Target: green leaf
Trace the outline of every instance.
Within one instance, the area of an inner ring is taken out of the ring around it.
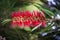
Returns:
[[[33,31],[39,27],[40,27],[42,23],[40,23],[40,24],[33,28],[32,31]]]
[[[24,30],[27,31],[31,31],[31,28],[29,27],[25,27]]]
[[[3,25],[11,21],[11,19],[7,19],[3,21],[2,22]]]
[[[40,10],[33,5],[27,5],[29,6],[24,6],[19,8],[20,11],[27,11],[27,10],[31,12],[36,11],[34,10],[38,10],[38,11]]]
[[[51,16],[55,16],[55,14],[50,10],[46,8],[44,7],[46,6],[42,7],[43,6],[39,4],[37,4],[33,6],[36,6],[40,11],[44,11],[46,15],[50,16],[51,19]]]
[[[54,22],[52,23],[45,28],[39,31],[41,32],[39,33],[51,30],[51,28],[54,24]]]

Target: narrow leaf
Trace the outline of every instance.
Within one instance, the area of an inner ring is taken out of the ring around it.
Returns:
[[[32,31],[33,31],[42,25],[42,23],[40,23],[40,24],[33,28]]]
[[[50,30],[51,28],[54,24],[54,22],[52,23],[45,28],[40,31],[40,33],[43,32]]]
[[[11,19],[7,19],[3,21],[2,22],[3,25],[11,21]]]

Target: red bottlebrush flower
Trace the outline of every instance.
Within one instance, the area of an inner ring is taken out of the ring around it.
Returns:
[[[27,18],[32,16],[32,13],[28,11],[24,11],[26,12],[22,12],[21,15],[22,17],[26,17]]]
[[[12,18],[11,22],[11,26],[15,27],[16,26],[20,27],[21,28],[27,27],[25,26],[31,27],[32,24],[32,27],[39,25],[41,23],[43,24],[40,26],[45,26],[46,22],[45,21],[45,17],[41,12],[35,11],[31,13],[32,12],[27,11],[23,12],[18,11],[16,12],[12,12],[11,17]]]
[[[42,23],[41,27],[42,25],[44,27],[46,24],[45,17],[43,12],[34,11],[32,14],[33,14],[34,19],[32,19],[37,21],[32,21],[32,25],[34,25],[34,26],[39,24]],[[43,20],[45,21],[42,21]]]
[[[28,11],[26,11],[25,14],[25,16],[29,17],[32,16],[32,13]]]
[[[16,28],[17,25],[15,24],[17,24],[16,21],[11,21],[10,24],[12,27],[12,28]]]
[[[46,21],[44,20],[42,20],[42,27],[45,27],[46,25]]]
[[[21,12],[19,11],[17,12],[12,12],[11,17],[12,18],[11,23],[10,23],[13,28],[17,27],[18,25],[20,27],[22,23],[20,20]]]
[[[31,22],[29,20],[25,20],[27,21],[24,21],[24,26],[27,27],[25,26],[30,26]]]
[[[19,11],[17,12],[12,12],[11,14],[11,18],[16,17],[20,17],[20,13],[22,12]]]
[[[32,21],[32,27],[39,25],[41,22],[37,21]]]
[[[23,28],[22,24],[23,24],[21,21],[19,22],[15,22],[18,24],[16,24],[19,28]]]

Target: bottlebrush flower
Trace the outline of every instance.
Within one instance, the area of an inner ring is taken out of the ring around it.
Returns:
[[[11,17],[11,22],[10,22],[12,27],[14,28],[17,27],[21,28],[28,27],[32,27],[30,26],[34,27],[40,24],[41,23],[43,24],[40,26],[45,26],[46,23],[44,14],[42,13],[44,12],[32,11],[34,12],[24,11],[22,12],[18,11],[16,12],[12,12]]]
[[[22,12],[19,11],[17,12],[12,12],[11,14],[11,18],[16,17],[20,17],[20,13]],[[18,13],[18,14],[17,15],[17,13]]]
[[[46,24],[45,17],[43,12],[34,11],[32,14],[33,14],[34,19],[33,20],[35,21],[32,21],[32,25],[35,26],[40,25],[38,24],[42,23],[41,27],[42,25],[44,27]]]

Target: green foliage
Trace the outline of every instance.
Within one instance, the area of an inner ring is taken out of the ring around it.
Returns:
[[[28,40],[29,38],[29,33],[23,30],[19,29],[6,29],[4,30],[5,34],[7,40]],[[4,35],[4,34],[3,33],[3,35]],[[27,35],[28,35],[28,36],[27,37]]]
[[[46,25],[48,26],[43,29],[39,31],[41,32],[39,33],[46,32],[47,32],[51,30],[51,28],[54,24],[54,22],[50,23],[52,24]]]
[[[31,29],[30,27],[25,27],[24,30],[28,32],[32,30]]]
[[[7,10],[8,8],[8,10],[14,7],[14,6],[16,2],[17,1],[11,0],[1,0],[0,5],[1,7],[0,8],[3,10]]]
[[[3,26],[4,25],[11,21],[11,19],[7,19],[3,21],[2,22]]]
[[[31,5],[27,5],[26,7],[26,5],[22,7],[19,8],[20,11],[27,11],[27,10],[31,12],[35,11],[35,10],[39,11],[38,7],[37,9],[33,4]],[[29,8],[30,8],[30,9],[29,10]]]
[[[41,24],[38,25],[32,29],[32,32],[37,29],[37,28],[41,26]]]
[[[37,4],[33,6],[36,6],[39,10],[44,12],[47,18],[49,18],[47,17],[51,18],[51,16],[55,16],[55,15],[49,8],[44,6],[37,3]]]

